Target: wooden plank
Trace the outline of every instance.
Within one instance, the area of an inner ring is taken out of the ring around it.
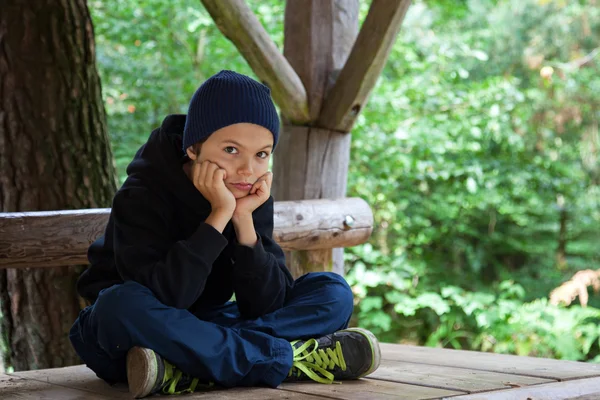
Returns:
[[[82,399],[101,400],[108,400],[114,397],[101,395],[96,393],[88,392],[61,386],[53,385],[48,383],[35,380],[30,380],[24,379],[14,376],[0,375],[0,399],[5,400],[37,400],[41,399],[56,400],[78,400]]]
[[[198,392],[190,395],[186,395],[185,400],[190,399],[215,400],[298,400],[320,400],[324,397],[287,392],[282,390],[265,388],[233,388],[231,389],[216,390],[202,393]]]
[[[98,378],[95,373],[84,365],[77,365],[68,367],[14,372],[9,375],[11,376],[29,380],[43,382],[64,387],[95,393],[116,399],[131,399],[127,385],[123,384],[119,384],[111,386],[104,381]]]
[[[597,393],[600,387],[600,378],[594,378],[582,379],[531,386],[485,393],[474,394],[452,397],[451,400],[518,400],[522,399],[537,400],[555,400],[572,399],[573,397],[591,395]],[[599,397],[591,397],[595,399],[599,399]]]
[[[382,359],[387,360],[400,361],[432,365],[475,369],[479,370],[560,380],[589,377],[600,376],[600,364],[587,363],[571,361],[509,355],[471,351],[446,349],[381,343]]]
[[[216,390],[202,393],[198,392],[190,395],[186,395],[185,400],[190,399],[217,400],[289,400],[320,400],[324,397],[287,392],[282,390],[265,388],[233,388],[231,389]]]
[[[274,99],[280,108],[283,115],[295,123],[302,124],[309,122],[308,104],[306,91],[300,79],[292,67],[282,54],[244,0],[200,0],[220,30],[238,49],[260,80],[270,87]]]
[[[55,266],[87,264],[87,250],[91,242],[104,233],[105,228],[111,209],[79,210],[17,213],[0,213],[0,268],[51,267]],[[369,206],[364,200],[356,198],[346,198],[337,200],[326,200],[322,199],[284,202],[274,202],[274,238],[285,250],[323,249],[352,246],[365,242],[372,232],[373,220],[372,212]],[[346,215],[352,217],[354,224],[350,227],[345,224]]]
[[[84,365],[70,367],[41,370],[18,372],[5,377],[16,381],[20,386],[12,392],[20,394],[23,387],[30,388],[39,388],[39,397],[23,397],[24,398],[34,398],[63,399],[63,397],[50,397],[50,394],[61,391],[49,386],[63,388],[68,391],[77,389],[81,391],[76,398],[109,399],[131,399],[127,386],[123,384],[110,386],[99,378],[88,368]],[[286,392],[282,390],[265,388],[235,388],[231,389],[220,389],[205,391],[200,391],[185,396],[186,399],[227,400],[237,400],[241,399],[258,400],[266,399],[317,400],[322,397]],[[0,399],[6,399],[2,396],[4,387],[9,385],[3,384],[0,375]],[[20,400],[22,397],[14,397]]]
[[[569,400],[596,400],[600,399],[600,391],[598,392],[596,392],[585,395],[574,397]]]
[[[464,392],[435,388],[369,379],[361,379],[356,381],[345,381],[340,384],[325,385],[323,384],[304,382],[294,383],[283,383],[279,388],[289,392],[301,393],[311,395],[319,395],[330,399],[367,400],[405,399],[408,400],[431,399],[439,398],[445,396],[453,396],[463,394]]]
[[[349,132],[375,84],[386,62],[411,0],[373,0],[367,16],[349,56],[334,86],[326,97],[319,117],[317,121],[317,126],[343,132]]]
[[[536,384],[555,382],[555,380],[525,376],[506,374],[494,372],[482,371],[475,369],[460,368],[403,362],[387,360],[383,360],[378,370],[368,377],[372,379],[384,380],[409,384],[441,388],[451,390],[463,391],[469,393],[511,388],[515,386],[524,386]]]

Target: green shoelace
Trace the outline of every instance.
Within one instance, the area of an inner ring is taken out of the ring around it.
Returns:
[[[346,370],[346,364],[344,359],[340,342],[336,342],[335,349],[327,348],[324,350],[318,348],[318,343],[316,339],[310,339],[297,348],[294,347],[298,341],[290,342],[294,349],[293,354],[293,364],[288,376],[299,376],[303,373],[311,379],[317,382],[327,384],[334,383],[334,375],[328,371],[338,366],[344,371]]]
[[[165,368],[165,372],[163,380],[163,384],[162,393],[171,395],[176,394],[193,393],[199,385],[199,381],[197,378],[193,378],[189,386],[182,390],[177,391],[176,389],[178,384],[183,376],[182,371],[178,369],[174,366],[165,360],[164,359]],[[215,385],[212,382],[206,385],[200,385],[202,387],[206,388],[210,388]]]

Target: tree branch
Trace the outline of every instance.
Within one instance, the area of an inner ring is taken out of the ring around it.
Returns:
[[[243,0],[200,0],[211,16],[219,29],[237,48],[259,78],[270,87],[274,99],[280,108],[283,115],[295,124],[303,124],[310,121],[306,91],[299,77],[279,50],[252,11]]]
[[[589,53],[582,57],[571,61],[567,63],[556,63],[555,65],[560,68],[565,70],[570,71],[576,70],[581,68],[592,62],[596,56],[600,55],[600,47],[593,50]]]
[[[373,0],[368,14],[350,54],[336,82],[326,98],[317,123],[318,127],[345,132],[349,132],[375,84],[386,62],[407,10],[410,4],[411,0]]]

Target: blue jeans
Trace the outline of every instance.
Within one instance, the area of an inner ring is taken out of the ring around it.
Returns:
[[[70,331],[70,340],[75,350],[87,366],[108,383],[126,382],[126,356],[129,349],[137,345],[151,349],[191,376],[199,378],[200,382],[212,382],[225,387],[266,385],[276,388],[288,374],[292,365],[293,351],[289,342],[298,339],[316,338],[347,327],[353,308],[353,295],[344,278],[333,273],[309,273],[297,279],[285,305],[281,309],[253,320],[241,319],[236,303],[230,302],[195,315],[187,310],[170,307],[160,303],[149,289],[133,280],[102,290],[95,304],[82,310]]]

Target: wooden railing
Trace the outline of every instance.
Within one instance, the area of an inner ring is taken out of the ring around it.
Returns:
[[[90,244],[104,232],[111,209],[87,209],[85,210],[34,212],[0,213],[0,268],[17,268],[48,267],[87,264],[87,250]],[[353,246],[367,241],[373,229],[373,216],[370,207],[364,200],[357,198],[345,198],[337,200],[328,199],[274,202],[274,238],[284,250],[311,250]]]

